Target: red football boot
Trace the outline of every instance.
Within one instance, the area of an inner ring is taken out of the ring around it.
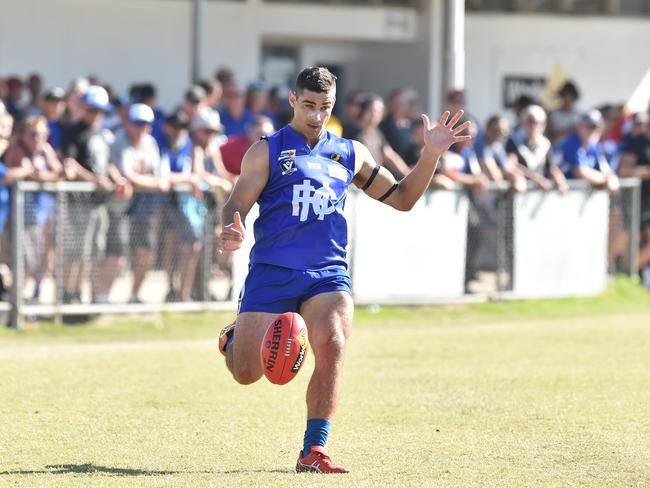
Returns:
[[[296,472],[310,472],[326,474],[341,473],[348,473],[349,471],[345,468],[334,463],[329,456],[325,448],[321,446],[312,446],[309,454],[303,457],[303,451],[300,452],[296,465]]]
[[[219,336],[219,350],[222,354],[222,355],[226,356],[226,347],[227,343],[230,338],[234,334],[234,330],[236,322],[233,322],[223,328]]]

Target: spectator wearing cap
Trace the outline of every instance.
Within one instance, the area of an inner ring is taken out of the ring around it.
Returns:
[[[55,87],[45,92],[41,104],[42,113],[46,117],[49,131],[48,142],[54,149],[55,151],[59,151],[61,148],[62,131],[61,120],[65,110],[65,91],[59,87]]]
[[[205,192],[203,202],[207,207],[208,214],[217,217],[207,223],[214,225],[214,230],[219,232],[221,228],[219,217],[221,213],[219,208],[230,194],[236,176],[228,172],[224,166],[218,141],[218,136],[223,130],[218,111],[207,109],[199,113],[191,126],[191,134],[194,146],[193,151],[194,166],[204,183],[213,192]],[[217,255],[217,265],[225,271],[229,273],[228,263],[231,258],[231,253]],[[198,279],[193,285],[196,291],[195,296],[202,299],[207,299],[203,294],[203,290]],[[183,301],[188,299],[187,290],[180,290]],[[201,267],[200,260],[197,264]]]
[[[225,169],[218,141],[218,136],[224,129],[218,112],[211,109],[203,109],[191,124],[191,134],[194,154],[193,158],[195,167],[204,180],[211,187],[226,194],[230,192],[235,177]]]
[[[185,92],[184,99],[182,106],[183,111],[191,123],[194,120],[198,113],[206,107],[206,99],[207,95],[204,89],[199,85],[194,85]]]
[[[169,190],[169,167],[161,165],[158,146],[151,134],[152,125],[155,119],[153,110],[147,104],[137,103],[129,107],[127,120],[123,129],[116,134],[115,142],[111,145],[111,171],[116,173],[111,177],[123,189],[109,201],[109,230],[106,251],[105,269],[111,271],[110,275],[106,274],[97,295],[97,301],[107,301],[113,283],[123,266],[127,255],[127,245],[129,241],[133,254],[133,279],[129,303],[140,303],[138,295],[143,282],[153,262],[155,242],[154,236],[155,224],[161,197],[150,192],[165,192]],[[137,193],[129,203],[129,198],[134,189]]]
[[[645,287],[650,289],[650,118],[647,112],[640,112],[633,115],[632,120],[633,124],[632,135],[622,155],[619,174],[625,177],[638,177],[641,181],[641,246],[637,263]]]
[[[184,192],[175,194],[175,201],[179,219],[176,226],[176,239],[179,245],[180,277],[179,284],[175,283],[173,263],[168,262],[170,289],[167,300],[191,301],[193,288],[205,236],[205,217],[208,211],[204,197]],[[199,193],[209,188],[210,184],[219,183],[229,191],[231,184],[221,177],[211,174],[212,167],[221,169],[222,174],[225,172],[216,138],[223,129],[218,114],[215,110],[205,108],[198,113],[190,124],[191,134],[191,170],[186,166],[189,161],[185,159],[182,178],[188,178]],[[176,174],[173,181],[183,181]]]
[[[219,112],[226,136],[243,135],[246,133],[247,126],[251,123],[254,115],[252,111],[246,107],[246,102],[244,94],[241,88],[235,83],[230,83],[224,87],[223,107]]]
[[[554,145],[565,138],[575,130],[580,120],[581,115],[575,106],[580,96],[577,86],[571,81],[567,81],[556,94],[560,100],[560,107],[550,112],[548,119],[548,137]]]
[[[540,105],[529,105],[521,111],[520,116],[522,125],[521,130],[514,132],[506,143],[506,150],[509,160],[506,167],[506,171],[515,191],[523,191],[526,187],[522,183],[522,178],[533,181],[542,191],[549,191],[554,185],[563,194],[568,190],[566,179],[551,157],[551,143],[544,135],[547,120],[546,113]]]
[[[392,148],[405,160],[408,156],[408,152],[411,142],[411,121],[408,115],[409,106],[403,89],[399,88],[390,92],[387,101],[387,114],[379,126],[384,136]]]
[[[253,143],[274,132],[274,128],[272,120],[268,117],[264,115],[259,115],[254,118],[247,131],[246,135],[240,136],[235,136],[228,138],[228,142],[220,148],[225,169],[232,175],[239,175],[241,171],[241,162],[246,151],[250,148]]]
[[[567,179],[582,179],[587,181],[596,188],[604,188],[611,192],[617,192],[619,188],[619,182],[616,174],[611,171],[603,152],[598,142],[604,125],[602,116],[598,110],[591,110],[581,116],[577,129],[557,146],[553,153],[553,158]]]
[[[354,137],[365,145],[378,163],[384,166],[398,179],[403,178],[410,170],[404,161],[393,149],[387,141],[380,130],[379,125],[383,119],[384,115],[384,104],[382,99],[378,95],[369,94],[362,103],[359,118],[359,131]]]
[[[168,277],[169,288],[166,299],[167,302],[179,301],[181,297],[181,290],[191,290],[194,279],[198,259],[195,255],[200,252],[203,235],[204,216],[201,212],[200,201],[191,193],[201,193],[201,179],[193,165],[193,146],[189,133],[189,121],[185,113],[179,110],[167,117],[164,127],[165,143],[161,148],[161,156],[162,164],[170,168],[170,183],[175,184],[191,183],[194,192],[173,192],[165,208],[163,226],[168,231],[164,233],[163,254],[163,264]]]
[[[83,193],[69,193],[66,212],[64,252],[69,264],[65,267],[64,303],[80,303],[82,284],[89,269],[91,253],[98,243],[105,242],[106,228],[103,208],[105,197],[100,193],[111,190],[112,184],[109,176],[110,146],[107,131],[101,128],[105,113],[112,109],[107,92],[103,87],[94,85],[89,87],[80,100],[80,120],[64,128],[62,140],[62,152],[64,156],[64,169],[68,179],[92,182],[96,184],[99,192],[90,195]],[[98,270],[101,276],[103,270],[100,266]]]
[[[22,119],[23,115],[22,95],[23,89],[23,84],[20,78],[16,76],[8,77],[5,82],[7,90],[7,94],[4,100],[4,102],[6,109],[11,115],[16,124]]]

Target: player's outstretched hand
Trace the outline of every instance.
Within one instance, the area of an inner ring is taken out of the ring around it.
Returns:
[[[233,223],[224,226],[221,235],[221,251],[233,251],[240,248],[244,239],[245,231],[240,214],[237,210],[234,214]]]
[[[470,140],[471,136],[464,132],[471,126],[471,122],[467,121],[455,128],[455,126],[464,114],[464,110],[460,110],[449,119],[451,114],[448,110],[444,112],[437,123],[432,124],[427,115],[423,113],[422,117],[423,121],[425,146],[441,154],[447,150],[452,145],[459,142]]]

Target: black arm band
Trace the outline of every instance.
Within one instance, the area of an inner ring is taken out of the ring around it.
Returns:
[[[391,188],[378,199],[381,203],[382,202],[388,198],[398,187],[399,186],[398,183],[395,183]]]
[[[380,165],[376,165],[373,169],[371,174],[369,178],[365,184],[361,189],[362,191],[366,191],[371,185],[376,177],[380,169]]]

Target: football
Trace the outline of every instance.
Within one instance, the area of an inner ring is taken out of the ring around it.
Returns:
[[[286,384],[294,378],[304,363],[308,349],[307,329],[304,320],[298,313],[286,312],[275,318],[268,327],[262,342],[260,354],[264,374],[271,383],[281,385]]]

